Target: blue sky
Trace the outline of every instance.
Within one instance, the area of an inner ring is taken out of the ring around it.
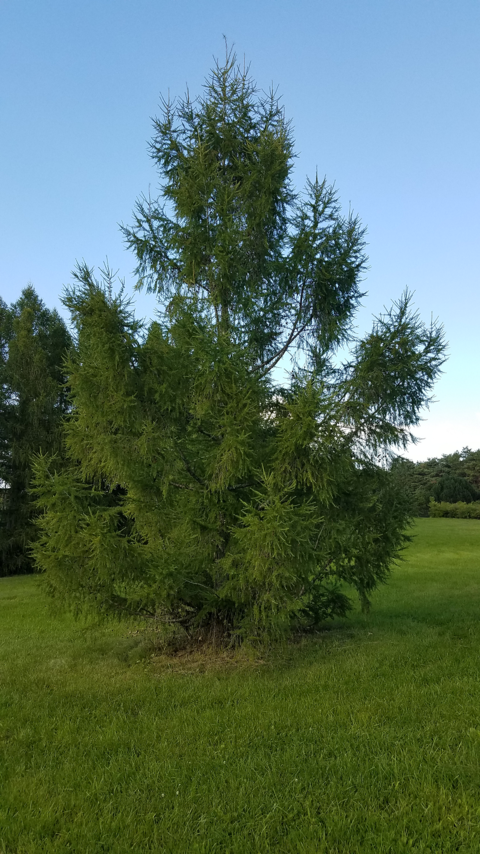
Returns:
[[[153,0],[0,0],[0,295],[10,303],[30,281],[49,307],[59,307],[59,297],[77,259],[99,267],[107,257],[133,290],[133,257],[124,249],[117,223],[129,223],[136,196],[157,188],[157,177],[147,152],[152,116],[157,115],[160,94],[198,94],[216,56],[224,57],[223,33],[251,66],[251,73],[261,88],[277,87],[294,129],[297,155],[294,179],[299,189],[317,171],[336,184],[343,207],[352,207],[366,225],[370,267],[363,286],[368,293],[358,317],[358,332],[368,329],[371,317],[409,288],[425,321],[438,316],[445,326],[450,356],[435,392],[437,399],[417,432],[424,440],[408,454],[421,460],[467,446],[480,448],[480,360],[478,356],[480,317],[479,229],[480,163],[480,3],[476,0],[324,0],[290,3],[274,0],[160,2]],[[138,314],[151,317],[155,308],[154,298],[136,297]]]

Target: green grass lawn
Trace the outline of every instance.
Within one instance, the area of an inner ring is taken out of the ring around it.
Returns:
[[[311,639],[276,651],[261,662],[218,660],[209,667],[202,658],[170,661],[146,656],[141,635],[129,635],[123,627],[103,628],[91,633],[68,617],[51,618],[35,577],[0,579],[0,850],[2,854],[160,852],[254,852],[304,852],[338,854],[424,852],[480,852],[480,523],[473,520],[421,519],[415,527],[415,540],[388,584],[375,594],[373,610],[367,618],[358,612]]]

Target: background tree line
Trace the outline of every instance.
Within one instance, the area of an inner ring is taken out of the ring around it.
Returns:
[[[64,365],[65,354],[71,343],[71,337],[64,322],[55,310],[49,310],[38,297],[31,285],[23,290],[18,301],[9,306],[0,298],[0,480],[1,484],[0,525],[0,576],[29,572],[34,569],[30,546],[35,536],[36,511],[31,493],[33,456],[40,452],[63,456],[62,420],[68,409],[68,395]]]
[[[474,451],[467,447],[459,451],[418,463],[402,458],[397,458],[392,466],[402,481],[411,501],[414,516],[428,516],[431,498],[438,503],[455,504],[459,502],[467,504],[480,500],[480,449]]]

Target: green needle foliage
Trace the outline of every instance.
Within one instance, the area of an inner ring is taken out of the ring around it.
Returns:
[[[57,312],[46,308],[32,287],[28,286],[23,291],[19,300],[9,307],[0,300],[0,478],[3,483],[3,493],[0,511],[0,576],[33,571],[29,545],[35,534],[34,520],[36,513],[29,490],[32,474],[32,455],[37,452],[61,454],[62,443],[61,424],[68,407],[68,397],[64,385],[66,378],[63,368],[63,362],[71,339],[65,324]]]
[[[442,329],[422,324],[405,294],[375,325],[364,341],[352,339],[352,321],[361,297],[360,282],[365,265],[364,232],[356,216],[342,216],[333,188],[315,178],[302,194],[294,194],[290,178],[294,158],[291,131],[275,95],[262,96],[231,54],[211,72],[202,99],[164,103],[150,150],[163,182],[160,200],[141,199],[125,238],[137,256],[139,285],[159,295],[159,318],[143,330],[121,294],[114,295],[112,274],[106,269],[99,282],[85,264],[76,269],[75,284],[64,296],[77,331],[77,345],[68,367],[73,410],[65,431],[71,466],[62,469],[52,458],[39,457],[36,470],[38,503],[44,510],[35,556],[52,594],[61,602],[106,613],[144,614],[176,623],[186,630],[243,638],[275,637],[344,613],[350,608],[344,584],[354,587],[366,607],[369,594],[385,577],[406,540],[409,506],[385,462],[391,449],[405,448],[444,359]],[[350,358],[339,367],[338,348],[350,342]],[[281,367],[289,369],[284,385],[278,379]]]

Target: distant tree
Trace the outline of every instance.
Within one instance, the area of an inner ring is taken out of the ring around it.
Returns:
[[[474,451],[468,448],[463,448],[461,452],[457,451],[451,454],[446,454],[438,458],[431,458],[426,461],[415,463],[409,460],[397,459],[394,464],[402,467],[402,480],[405,488],[412,502],[412,508],[415,516],[425,516],[429,514],[429,503],[433,497],[437,501],[445,501],[450,502],[480,500],[480,450]],[[448,489],[449,498],[442,498],[445,489]]]
[[[48,311],[32,287],[24,288],[19,300],[9,307],[2,301],[0,308],[0,479],[3,483],[2,503],[0,509],[0,576],[32,571],[32,561],[29,551],[29,545],[35,533],[33,522],[35,512],[29,489],[31,483],[32,455],[36,453],[60,453],[62,443],[60,425],[67,408],[67,394],[64,385],[66,378],[62,364],[71,340],[65,324],[56,311]]]
[[[437,482],[433,488],[432,496],[436,502],[446,502],[450,503],[461,502],[469,503],[477,499],[477,491],[473,485],[465,478],[452,475],[443,475]]]
[[[413,461],[396,454],[390,461],[389,470],[396,480],[397,486],[402,492],[406,500],[412,516],[419,515],[418,510],[419,503],[423,503],[423,495],[420,495],[416,475],[416,467]],[[426,501],[427,511],[429,498],[427,496]]]
[[[462,472],[463,476],[474,486],[480,498],[480,449],[474,451],[467,447],[466,447],[461,450]]]
[[[0,370],[2,374],[2,380],[0,383],[0,473],[0,478],[4,478],[8,469],[10,452],[9,435],[9,412],[10,396],[9,389],[5,381],[5,366],[8,359],[8,343],[12,334],[12,313],[5,302],[0,297]],[[0,511],[4,503],[4,497],[5,481],[0,484],[2,491],[2,501],[0,505]]]
[[[133,228],[124,232],[137,257],[139,284],[158,294],[160,317],[143,331],[121,295],[115,296],[110,272],[99,282],[85,265],[76,270],[76,284],[64,297],[76,327],[77,345],[68,365],[73,411],[66,428],[71,467],[57,472],[55,459],[38,458],[36,481],[42,533],[34,551],[53,595],[75,608],[91,608],[104,613],[143,613],[194,628],[244,637],[274,636],[345,613],[350,604],[341,585],[354,587],[367,608],[369,594],[387,575],[405,540],[410,508],[394,474],[384,467],[391,448],[405,448],[445,357],[442,329],[423,326],[406,295],[375,322],[371,333],[361,341],[351,340],[352,321],[362,295],[360,285],[365,264],[364,232],[356,216],[342,216],[334,189],[316,178],[301,196],[292,189],[293,142],[277,98],[263,97],[229,54],[224,65],[215,66],[202,99],[165,103],[162,117],[156,121],[152,152],[163,182],[163,201],[140,200]],[[351,356],[340,368],[334,360],[339,346],[351,342]],[[285,383],[279,381],[275,367],[289,368]]]

